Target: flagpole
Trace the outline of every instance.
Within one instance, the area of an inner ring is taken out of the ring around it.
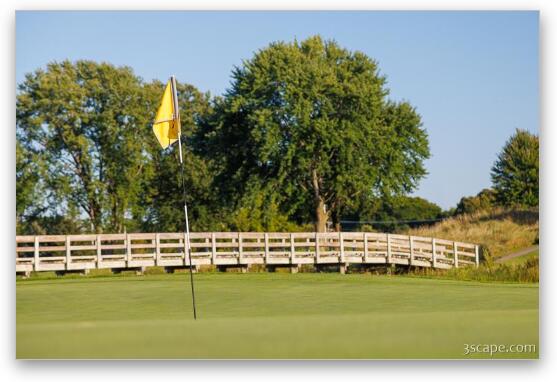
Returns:
[[[186,199],[186,192],[184,168],[181,139],[181,126],[178,126],[178,142],[179,156],[181,171],[181,178],[183,193],[184,211],[186,234],[186,240],[185,247],[190,267],[190,281],[192,297],[193,315],[195,321],[197,317],[196,310],[195,294],[193,274],[193,266],[191,258],[191,251],[189,227],[189,223]],[[174,119],[180,123],[178,102],[175,77],[171,75],[171,82],[173,101],[173,108],[176,114]]]

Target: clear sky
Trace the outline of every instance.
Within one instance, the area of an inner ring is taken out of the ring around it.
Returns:
[[[179,81],[193,84],[201,90],[221,95],[229,86],[231,70],[272,41],[302,39],[315,34],[335,40],[342,46],[352,50],[359,50],[378,61],[382,74],[387,76],[391,99],[410,101],[422,116],[424,126],[429,134],[432,157],[426,163],[428,174],[415,193],[446,208],[454,207],[461,197],[475,194],[490,185],[490,169],[504,143],[517,127],[539,133],[539,77],[538,12],[232,12],[16,12],[16,82],[20,84],[26,73],[45,66],[49,61],[88,59],[132,67],[137,74],[146,80],[157,79],[164,81],[173,73]]]

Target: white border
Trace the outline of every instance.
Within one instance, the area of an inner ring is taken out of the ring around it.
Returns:
[[[3,304],[2,325],[3,335],[0,371],[6,381],[22,378],[38,381],[94,381],[132,378],[137,381],[183,380],[188,379],[205,382],[210,379],[250,381],[296,379],[342,380],[373,379],[416,381],[450,381],[500,380],[511,381],[552,380],[557,373],[557,363],[555,357],[555,303],[557,294],[555,288],[555,254],[550,252],[550,248],[556,248],[554,219],[556,210],[552,196],[556,195],[555,178],[556,168],[555,131],[557,124],[555,109],[549,106],[555,103],[555,77],[549,69],[557,67],[555,57],[557,13],[554,1],[497,1],[489,0],[451,1],[378,1],[372,2],[349,0],[342,1],[316,0],[295,1],[291,0],[259,2],[255,1],[218,1],[214,0],[190,2],[161,0],[156,2],[109,0],[101,0],[76,3],[69,1],[8,1],[1,1],[2,32],[1,37],[3,58],[0,62],[2,85],[0,108],[4,138],[0,140],[0,147],[3,184],[2,191],[2,241],[4,250],[1,255]],[[15,294],[13,269],[15,200],[15,63],[15,9],[21,10],[100,9],[240,9],[362,9],[387,10],[540,10],[541,68],[541,184],[541,240],[542,254],[541,321],[540,346],[542,361],[444,362],[404,362],[400,361],[346,362],[101,362],[43,362],[15,361]]]

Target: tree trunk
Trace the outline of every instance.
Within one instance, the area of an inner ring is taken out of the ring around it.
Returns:
[[[326,232],[327,230],[328,213],[327,212],[325,203],[321,195],[320,190],[320,180],[316,170],[314,168],[312,171],[312,184],[314,193],[315,209],[315,214],[314,218],[315,224],[315,228],[316,232]]]
[[[102,233],[101,211],[101,209],[99,205],[94,201],[89,201],[89,214],[91,221],[92,226],[93,228],[93,232],[98,233]]]
[[[340,221],[341,217],[339,212],[339,208],[335,206],[335,207],[332,208],[331,215],[333,225],[334,229],[336,232],[340,232],[341,230],[341,225]]]
[[[320,198],[316,201],[315,220],[315,226],[316,232],[325,232],[327,231],[327,227],[328,215],[326,211],[326,209],[324,201]]]

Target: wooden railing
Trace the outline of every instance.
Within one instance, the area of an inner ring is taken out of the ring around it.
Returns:
[[[479,264],[479,245],[425,237],[378,233],[347,232],[325,233],[273,233],[221,232],[205,233],[190,233],[192,266],[207,265],[246,267],[251,264],[261,264],[269,266],[298,266],[302,264],[329,265],[338,264],[344,267],[349,264],[397,264],[421,267],[447,268]],[[184,256],[184,243],[186,236],[182,233],[134,233],[127,234],[16,236],[16,272],[28,274],[32,271],[66,271],[108,268],[113,269],[135,269],[151,266],[174,267],[190,267],[188,256]]]

